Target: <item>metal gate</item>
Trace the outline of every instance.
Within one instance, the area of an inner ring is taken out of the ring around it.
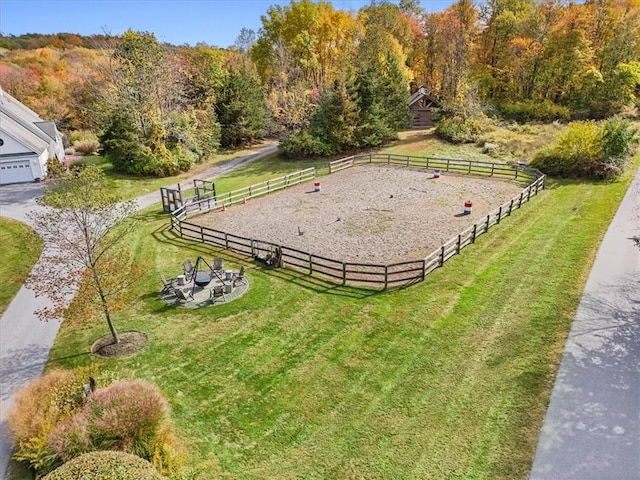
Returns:
[[[172,189],[163,187],[160,189],[161,193],[163,209],[164,213],[170,213],[183,206],[182,192],[178,183],[178,189]]]

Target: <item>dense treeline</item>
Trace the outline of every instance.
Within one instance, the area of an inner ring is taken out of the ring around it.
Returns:
[[[11,35],[7,36],[0,34],[0,48],[11,50],[31,50],[48,47],[64,49],[69,49],[77,47],[94,48],[97,43],[103,44],[109,42],[115,42],[117,37],[99,34],[88,36],[84,36],[72,33],[63,33],[47,34],[29,33],[17,36]]]
[[[87,129],[101,133],[103,148],[121,171],[139,174],[167,175],[188,167],[220,147],[237,147],[269,133],[281,137],[284,150],[291,155],[325,155],[382,144],[407,125],[409,114],[406,100],[411,90],[422,85],[445,106],[439,132],[454,141],[475,138],[483,112],[521,121],[537,120],[604,119],[633,106],[640,92],[640,7],[637,0],[590,0],[580,5],[549,0],[489,0],[477,6],[470,0],[459,0],[442,12],[427,13],[416,0],[400,0],[398,5],[376,0],[356,13],[337,10],[330,3],[294,0],[288,6],[271,6],[263,17],[260,32],[242,29],[233,48],[221,49],[202,44],[194,47],[160,44],[151,33],[128,32],[117,38],[97,36],[85,38],[70,34],[0,37],[1,52],[0,75],[4,87],[44,116],[58,121],[66,130]]]

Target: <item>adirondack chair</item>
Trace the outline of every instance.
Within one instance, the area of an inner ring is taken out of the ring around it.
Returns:
[[[218,257],[215,257],[213,260],[213,271],[218,272],[222,272],[223,270],[223,259]]]
[[[234,275],[233,280],[233,287],[235,288],[238,283],[246,284],[245,272],[245,268],[243,265],[240,269],[239,273]]]
[[[173,281],[171,280],[167,280],[162,274],[160,275],[163,286],[162,292],[160,293],[166,293],[172,290],[173,288]]]
[[[175,295],[182,304],[186,303],[189,299],[193,300],[194,298],[191,292],[187,292],[186,295],[184,291],[176,288],[175,290],[174,288],[174,293]]]
[[[226,298],[224,292],[224,287],[221,285],[217,286],[214,286],[214,287],[210,289],[210,299],[215,303],[217,299],[221,297],[226,303]]]
[[[194,268],[190,259],[183,261],[183,269],[186,281],[191,281],[192,278],[194,273]]]

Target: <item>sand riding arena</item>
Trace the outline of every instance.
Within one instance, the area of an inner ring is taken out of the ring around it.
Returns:
[[[394,283],[393,271],[386,266],[422,262],[421,266],[410,266],[408,270],[423,270],[421,275],[410,275],[413,280],[428,273],[425,259],[441,250],[440,266],[449,255],[454,254],[523,203],[523,182],[514,178],[483,177],[444,171],[436,178],[433,169],[398,166],[373,163],[353,164],[334,173],[257,198],[242,198],[242,202],[220,208],[225,196],[218,196],[218,206],[207,213],[190,216],[179,229],[183,237],[196,238],[252,255],[267,250],[269,245],[280,246],[285,254],[284,263],[299,269],[309,268],[310,273],[325,273],[347,284],[349,264],[363,267],[352,269],[351,279],[375,278],[375,274],[355,275],[367,265],[384,267],[385,278],[376,278],[385,284]],[[306,255],[330,261],[325,269],[308,265]],[[236,238],[251,239],[251,250],[234,247]],[[472,201],[471,213],[465,214],[465,204]],[[296,260],[285,258],[288,249]],[[468,232],[468,238],[462,238],[459,232]],[[458,245],[444,246],[453,239]],[[533,192],[525,190],[527,201]],[[491,220],[491,211],[498,217]],[[223,241],[220,233],[226,234]]]

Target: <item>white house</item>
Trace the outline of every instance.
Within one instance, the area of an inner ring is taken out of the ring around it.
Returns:
[[[56,158],[60,161],[64,161],[64,149],[62,138],[53,121],[44,121],[34,112],[0,88],[0,184],[30,182],[43,180],[47,173],[47,162],[49,158]]]

